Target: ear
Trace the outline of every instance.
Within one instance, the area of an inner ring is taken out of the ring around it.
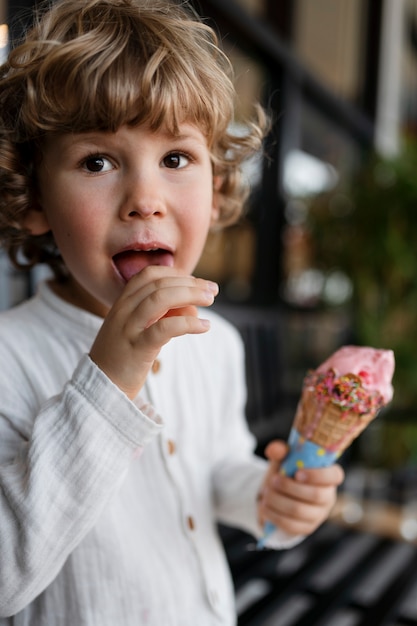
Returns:
[[[223,180],[222,176],[213,176],[213,197],[212,204],[211,227],[218,221],[220,214],[220,195],[219,191],[221,187]]]
[[[33,236],[42,235],[50,231],[50,228],[48,220],[43,210],[39,205],[35,204],[30,207],[26,212],[22,220],[22,227],[28,230]]]

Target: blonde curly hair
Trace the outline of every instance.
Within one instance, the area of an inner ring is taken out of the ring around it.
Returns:
[[[123,125],[148,124],[153,131],[165,126],[174,134],[183,121],[197,125],[207,137],[214,173],[221,180],[219,225],[234,223],[241,214],[247,191],[240,172],[242,161],[260,148],[266,125],[266,119],[261,107],[255,107],[256,114],[244,137],[232,133],[231,126],[234,113],[235,95],[231,63],[219,47],[215,32],[184,3],[178,4],[164,0],[59,0],[51,6],[44,4],[37,12],[34,25],[21,43],[12,50],[6,63],[0,67],[0,240],[15,265],[26,268],[42,262],[49,264],[57,277],[65,275],[65,266],[51,234],[33,237],[22,225],[22,219],[36,197],[36,172],[45,136],[55,133],[80,133],[92,130],[115,131]]]

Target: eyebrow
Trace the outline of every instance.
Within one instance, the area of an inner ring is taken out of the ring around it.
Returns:
[[[206,146],[206,141],[207,141],[204,135],[198,136],[191,134],[184,134],[174,135],[168,134],[167,136],[172,138],[173,140],[184,141],[188,140],[193,141],[199,144]]]
[[[84,143],[89,144],[100,143],[100,141],[107,138],[108,139],[113,140],[117,132],[95,130],[78,133],[62,134],[70,139],[67,145],[69,149],[74,148]],[[204,134],[199,135],[185,131],[178,134],[174,134],[165,129],[160,129],[160,131],[156,131],[155,134],[161,133],[160,134],[170,141],[190,141],[203,147],[207,147],[207,140]]]
[[[190,139],[194,139],[198,141],[201,138],[194,135],[196,134],[186,132],[178,134],[175,134],[168,131],[161,131],[161,133],[165,135],[169,138],[183,140]]]

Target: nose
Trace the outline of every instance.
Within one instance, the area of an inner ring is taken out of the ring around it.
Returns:
[[[163,194],[160,181],[158,182],[149,175],[139,174],[132,177],[126,184],[124,198],[120,210],[120,215],[121,219],[126,220],[137,218],[148,219],[152,217],[158,217],[163,216],[166,212],[166,205],[163,199]]]

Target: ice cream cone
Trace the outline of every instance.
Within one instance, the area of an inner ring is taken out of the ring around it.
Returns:
[[[393,395],[392,380],[395,365],[393,352],[389,350],[380,350],[368,347],[344,346],[335,353],[314,371],[309,373],[305,379],[302,392],[288,441],[289,451],[281,465],[280,472],[291,477],[301,468],[319,468],[331,465],[378,414],[381,408],[391,401]],[[264,529],[264,537],[258,541],[258,548],[266,547],[269,536],[276,530],[271,522],[266,522]]]
[[[342,453],[376,416],[385,402],[384,398],[378,390],[366,389],[360,376],[350,373],[339,376],[334,369],[310,372],[305,379],[289,440],[289,452],[281,467],[281,472],[292,477],[299,468],[308,468],[323,467],[335,461]]]
[[[344,451],[378,414],[380,407],[375,407],[371,412],[361,414],[344,409],[330,401],[324,402],[317,399],[312,389],[305,389],[299,402],[294,422],[294,428],[298,431],[299,435],[328,450],[340,453]]]

